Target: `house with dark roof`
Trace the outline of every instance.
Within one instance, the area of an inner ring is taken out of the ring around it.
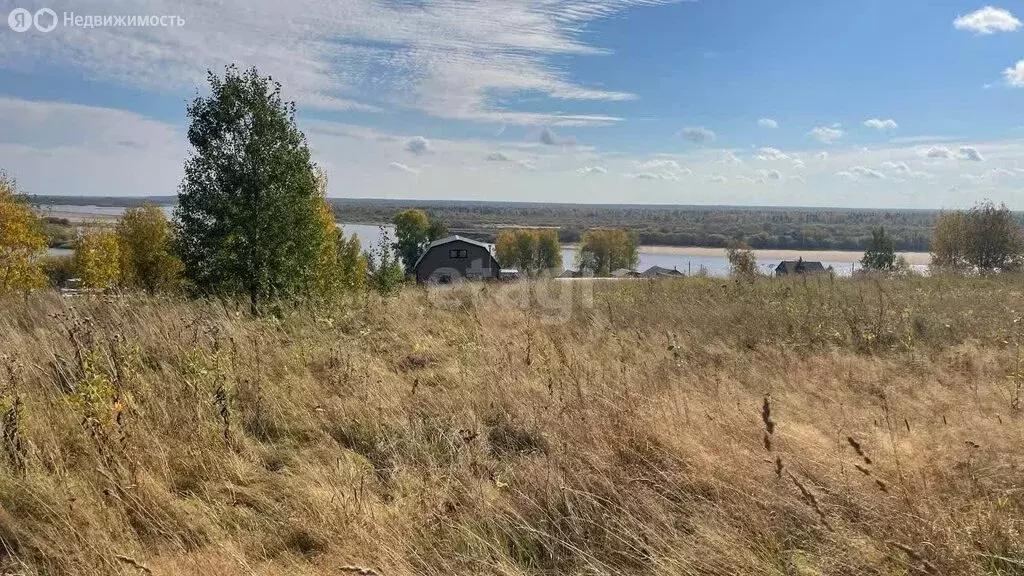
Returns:
[[[654,265],[641,273],[641,276],[648,278],[669,277],[682,277],[685,275],[676,268],[670,269]]]
[[[641,275],[633,270],[625,268],[621,268],[611,272],[610,275],[613,278],[633,278],[638,277]]]
[[[821,262],[813,261],[805,261],[799,259],[796,261],[783,261],[776,267],[775,272],[776,276],[782,276],[806,274],[812,274],[825,273],[826,269]]]
[[[472,239],[454,235],[430,243],[415,263],[413,271],[418,283],[451,283],[467,280],[499,279],[502,270],[495,257],[492,245]]]

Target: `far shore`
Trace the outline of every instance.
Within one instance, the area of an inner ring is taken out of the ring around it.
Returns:
[[[864,256],[864,251],[789,250],[765,249],[754,251],[758,259],[767,261],[782,260],[794,260],[801,257],[805,260],[834,262],[839,263],[859,263]],[[726,257],[726,250],[721,248],[663,246],[640,246],[639,251],[646,254],[699,257]],[[903,256],[909,265],[928,265],[932,259],[930,253],[910,252],[896,253]]]
[[[854,251],[793,250],[766,249],[754,251],[759,261],[794,260],[801,257],[805,260],[857,264],[863,257],[863,252]],[[725,249],[717,248],[651,245],[641,245],[639,249],[641,254],[702,258],[723,258],[727,255]],[[46,215],[51,217],[62,218],[78,223],[95,223],[110,224],[116,222],[120,216],[108,214],[100,214],[69,210],[47,210]],[[928,265],[932,259],[929,253],[911,252],[900,253],[910,265]],[[578,244],[564,244],[563,249],[578,249]],[[341,225],[357,225],[357,223],[346,222]]]

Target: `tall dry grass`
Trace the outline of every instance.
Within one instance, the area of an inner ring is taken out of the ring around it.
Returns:
[[[556,290],[583,290],[554,322],[549,310],[491,288],[429,295],[411,288],[394,300],[363,299],[331,311],[289,313],[279,319],[253,319],[231,304],[134,298],[61,298],[49,295],[0,302],[0,572],[16,574],[651,574],[1024,574],[1024,436],[1019,403],[1024,285],[1019,278],[768,281],[753,285],[711,280],[563,284]]]

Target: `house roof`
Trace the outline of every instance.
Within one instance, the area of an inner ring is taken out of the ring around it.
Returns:
[[[824,272],[825,269],[822,263],[817,261],[782,261],[776,268],[776,272],[783,272],[787,274],[792,273],[798,273],[798,264],[802,266],[802,273],[811,273]]]
[[[637,273],[632,270],[625,268],[621,268],[609,273],[613,277],[626,277],[632,275]]]
[[[642,273],[643,276],[681,276],[684,274],[676,269],[671,269],[654,265],[649,268]]]
[[[454,242],[459,241],[480,247],[484,249],[494,258],[493,249],[493,245],[476,240],[457,235],[454,235],[439,239],[429,243],[417,259],[413,267],[414,269],[418,268],[419,264],[428,252],[434,248],[440,246]]]

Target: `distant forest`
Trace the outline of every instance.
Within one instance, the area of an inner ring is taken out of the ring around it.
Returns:
[[[445,221],[454,232],[492,242],[502,228],[521,227],[557,227],[561,243],[576,243],[586,229],[606,227],[623,228],[637,232],[642,245],[724,247],[732,240],[743,240],[755,249],[834,250],[863,250],[871,236],[872,227],[884,226],[894,240],[897,251],[928,252],[932,227],[938,210],[892,210],[816,208],[708,206],[551,204],[505,202],[413,200],[354,199],[331,198],[337,220],[346,223],[377,224],[388,223],[399,212],[407,208],[422,208],[432,216]],[[38,204],[117,206],[135,206],[148,199],[140,198],[34,196],[31,201]],[[174,204],[175,197],[156,197],[149,200],[159,204]],[[1024,224],[1024,215],[1017,213],[1017,219]]]
[[[485,239],[492,239],[502,227],[558,227],[561,243],[577,243],[585,229],[603,227],[625,228],[637,232],[641,245],[724,247],[732,240],[741,240],[758,249],[843,250],[863,250],[871,236],[871,229],[880,225],[885,227],[894,240],[898,251],[928,251],[932,227],[938,210],[878,210],[713,206],[604,205],[380,200],[363,199],[332,199],[339,221],[367,223],[386,222],[396,211],[409,207],[419,207],[448,223],[452,230]]]

